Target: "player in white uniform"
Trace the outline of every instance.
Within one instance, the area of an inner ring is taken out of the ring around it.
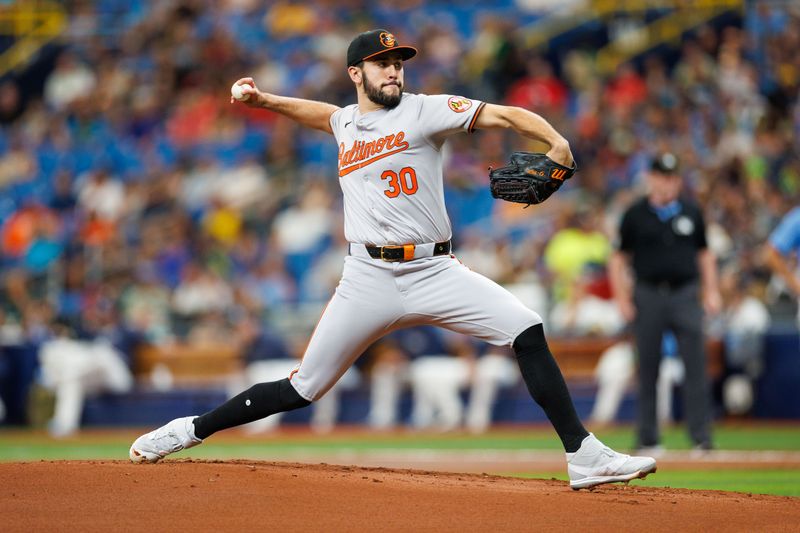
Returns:
[[[551,420],[566,450],[571,486],[576,489],[642,477],[656,470],[654,459],[616,454],[585,430],[577,416],[564,381],[544,337],[541,318],[498,284],[466,268],[450,252],[451,225],[444,204],[441,149],[448,135],[485,128],[511,128],[522,135],[549,144],[548,157],[567,166],[573,162],[569,145],[543,118],[527,110],[485,103],[457,96],[408,94],[403,92],[404,61],[416,55],[415,48],[399,45],[391,33],[382,29],[361,33],[351,42],[347,54],[348,73],[356,88],[358,103],[341,109],[331,104],[274,95],[259,91],[250,77],[238,80],[249,106],[277,111],[301,124],[333,134],[339,147],[338,174],[344,197],[345,235],[351,246],[340,281],[314,332],[301,362],[287,379],[256,385],[203,416],[179,418],[135,440],[129,455],[134,462],[155,462],[170,453],[199,444],[214,432],[309,404],[323,396],[370,344],[396,328],[425,324],[438,326],[477,337],[495,345],[512,345],[529,391]]]

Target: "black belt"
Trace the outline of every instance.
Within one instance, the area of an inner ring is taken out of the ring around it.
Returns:
[[[406,244],[404,245],[389,245],[380,247],[367,245],[365,247],[368,253],[372,258],[379,259],[390,262],[397,262],[413,260],[415,257],[415,244]],[[451,240],[442,242],[436,243],[435,242],[432,255],[435,256],[449,254],[451,250]]]

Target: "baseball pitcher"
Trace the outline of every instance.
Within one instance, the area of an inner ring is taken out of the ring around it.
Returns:
[[[444,205],[442,146],[450,135],[482,129],[509,128],[521,135],[548,144],[548,154],[513,153],[509,166],[492,171],[492,192],[496,197],[529,205],[547,200],[575,170],[569,144],[546,120],[530,111],[473,100],[462,96],[409,94],[404,91],[404,65],[417,54],[416,48],[399,44],[389,30],[377,29],[357,35],[347,50],[347,73],[356,89],[357,103],[343,108],[326,103],[280,96],[259,91],[252,78],[242,78],[233,85],[231,103],[276,111],[303,125],[332,134],[338,147],[338,178],[344,197],[345,235],[350,244],[341,279],[312,336],[301,363],[285,379],[255,385],[207,414],[176,419],[136,440],[129,451],[133,462],[156,462],[168,454],[197,445],[216,432],[282,412],[307,406],[324,395],[371,343],[395,329],[418,325],[434,325],[479,338],[494,345],[511,345],[529,392],[549,417],[565,448],[571,487],[575,489],[644,477],[657,469],[654,458],[632,457],[610,450],[584,428],[577,415],[564,380],[545,339],[541,317],[499,285],[463,266],[451,252],[451,225]]]

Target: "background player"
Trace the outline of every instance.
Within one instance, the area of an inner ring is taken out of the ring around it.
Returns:
[[[784,216],[780,223],[773,231],[766,246],[766,263],[784,282],[792,295],[796,298],[800,298],[800,276],[797,269],[797,260],[800,256],[800,207],[795,207]],[[800,305],[798,305],[797,323],[800,328]],[[792,259],[794,255],[794,267]]]
[[[444,204],[441,148],[448,135],[483,128],[509,128],[526,137],[548,144],[548,156],[557,163],[572,165],[569,143],[540,116],[520,108],[495,105],[450,95],[425,96],[403,93],[403,62],[417,55],[415,48],[399,45],[392,34],[382,29],[361,33],[350,44],[347,54],[348,75],[356,87],[358,104],[341,108],[325,103],[279,96],[259,91],[250,77],[237,80],[248,105],[276,111],[305,126],[334,134],[339,147],[339,178],[344,197],[345,235],[350,244],[340,284],[319,321],[301,362],[287,379],[256,385],[203,416],[179,418],[135,440],[129,454],[134,462],[155,462],[170,453],[199,444],[211,434],[277,413],[303,407],[322,397],[370,344],[394,329],[428,323],[477,337],[496,345],[512,345],[526,385],[555,428],[566,450],[571,487],[575,489],[643,477],[656,470],[655,459],[617,454],[586,431],[577,416],[563,378],[545,340],[541,318],[499,285],[465,267],[450,254],[451,227]]]

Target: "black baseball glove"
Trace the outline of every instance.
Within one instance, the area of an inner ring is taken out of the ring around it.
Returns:
[[[490,189],[493,197],[507,201],[529,205],[542,203],[561,187],[565,180],[570,179],[577,169],[576,163],[571,168],[557,163],[542,153],[516,151],[511,154],[509,165],[495,169],[489,168]]]

